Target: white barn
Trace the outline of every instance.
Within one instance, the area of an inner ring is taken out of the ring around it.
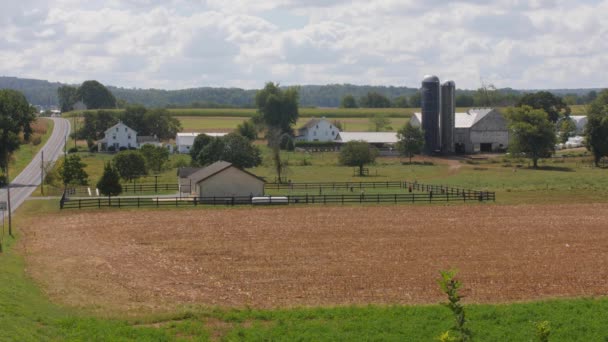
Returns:
[[[576,127],[576,135],[583,135],[585,130],[585,127],[587,123],[587,116],[578,116],[574,115],[576,116],[570,116],[570,119],[575,123]]]
[[[324,118],[319,119],[313,118],[304,125],[298,129],[298,134],[295,139],[298,141],[314,142],[312,141],[326,142],[330,142],[335,140],[340,130],[332,123]]]
[[[177,133],[176,138],[176,153],[189,153],[190,150],[193,144],[195,139],[198,135],[203,134],[213,137],[221,137],[227,135],[227,133],[217,133],[195,132],[188,133]]]
[[[455,113],[454,144],[454,152],[459,153],[491,152],[498,151],[503,151],[508,147],[509,141],[509,134],[507,122],[503,115],[497,109],[485,108],[471,109],[465,113]],[[415,113],[410,122],[415,127],[421,127],[422,119],[421,113]]]

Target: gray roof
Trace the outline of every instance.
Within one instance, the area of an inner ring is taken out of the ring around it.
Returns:
[[[231,163],[224,161],[218,161],[208,166],[203,168],[196,171],[188,176],[192,181],[192,183],[197,184],[233,166]],[[265,181],[259,177],[247,171],[241,169],[234,166],[234,167],[243,172],[265,183]]]
[[[335,141],[345,143],[352,141],[364,141],[370,143],[380,143],[393,144],[398,142],[397,132],[339,132]]]
[[[455,128],[470,128],[485,117],[495,109],[489,108],[475,108],[468,111],[464,113],[455,113]],[[417,119],[413,122],[417,127],[422,121],[422,117],[421,113],[415,113],[413,117]]]
[[[440,81],[438,77],[433,75],[426,75],[423,80],[422,82],[428,82],[439,83]]]
[[[298,129],[301,129],[299,130],[311,128],[313,126],[317,124],[321,121],[321,119],[315,118],[314,118],[310,120]]]

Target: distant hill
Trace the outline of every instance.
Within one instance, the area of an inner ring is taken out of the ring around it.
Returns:
[[[206,87],[177,90],[143,89],[107,86],[116,97],[130,103],[136,103],[151,107],[182,106],[186,107],[196,103],[201,107],[225,106],[230,107],[253,107],[256,89],[225,88],[216,88]],[[331,84],[329,85],[308,85],[300,86],[300,105],[306,107],[338,107],[343,96],[350,94],[358,98],[370,92],[377,92],[391,99],[404,95],[409,97],[416,92],[418,88],[387,86],[365,86],[346,84]],[[8,88],[22,91],[31,104],[47,107],[58,106],[57,88],[65,84],[43,80],[27,79],[12,77],[0,77],[0,89]],[[574,94],[581,96],[592,90],[598,91],[601,89],[555,89],[550,91],[557,95]],[[517,90],[506,88],[499,91],[517,94],[525,92],[533,92],[538,90]],[[473,94],[473,90],[457,90],[457,93]]]

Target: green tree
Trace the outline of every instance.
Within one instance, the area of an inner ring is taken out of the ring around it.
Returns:
[[[146,117],[147,110],[144,106],[140,105],[130,105],[126,107],[124,112],[120,115],[120,119],[124,124],[138,132],[138,135],[151,135],[147,133],[149,132],[148,124],[146,121]]]
[[[608,156],[608,89],[602,91],[589,105],[587,109],[587,123],[585,129],[585,137],[587,149],[594,155],[594,161],[596,166],[598,166],[601,159]]]
[[[398,140],[397,145],[397,149],[401,155],[409,157],[409,163],[411,164],[412,157],[417,154],[421,153],[424,145],[424,133],[419,127],[415,127],[410,124],[412,123],[408,121],[397,133]]]
[[[127,181],[132,181],[141,177],[147,174],[146,161],[144,157],[141,152],[132,150],[128,150],[126,151],[122,151],[117,154],[112,161],[114,166],[119,174],[121,178]]]
[[[57,89],[57,93],[59,102],[59,106],[62,112],[66,112],[72,110],[73,105],[78,101],[77,93],[79,88],[65,85],[67,86],[62,86]]]
[[[0,91],[0,166],[4,171],[4,177],[8,184],[10,180],[9,173],[9,163],[11,156],[20,146],[19,134],[23,133],[24,139],[28,141],[32,133],[31,123],[35,120],[35,110],[28,102],[23,94],[14,90],[4,89]],[[12,235],[12,222],[10,190],[10,184],[7,185],[7,192],[9,225],[9,235]]]
[[[364,165],[368,164],[373,163],[378,155],[378,150],[364,141],[350,141],[342,146],[340,151],[339,158],[339,164],[347,166],[354,166],[359,167],[359,175],[362,176],[364,175],[363,171]]]
[[[387,97],[380,94],[376,92],[369,92],[364,96],[360,98],[359,103],[361,107],[366,108],[389,108],[392,106],[390,101]]]
[[[448,303],[445,304],[453,314],[455,323],[451,330],[446,332],[439,337],[440,341],[447,342],[464,342],[472,340],[472,332],[465,326],[467,322],[464,307],[460,302],[461,298],[459,291],[462,286],[461,282],[455,278],[457,272],[453,269],[448,271],[440,271],[441,277],[438,282],[441,290],[448,298]],[[450,331],[455,332],[455,336],[450,335]]]
[[[214,138],[207,135],[203,133],[204,134],[199,134],[194,140],[193,144],[189,151],[190,157],[191,155],[191,162],[193,166],[197,166],[197,165],[201,166],[200,165],[199,163],[198,165],[199,155],[205,146],[209,144]]]
[[[87,107],[89,109],[111,109],[116,108],[116,100],[113,94],[103,85],[97,81],[93,80],[89,80],[84,82],[78,89],[77,94],[77,98],[83,101],[83,102]]]
[[[148,144],[146,144],[140,148],[140,151],[146,161],[147,169],[159,173],[161,172],[166,164],[169,160],[169,151],[165,148]]]
[[[84,116],[84,121],[80,129],[76,133],[76,138],[83,140],[96,140],[100,139],[104,137],[104,132],[109,128],[118,123],[118,119],[114,113],[104,110],[100,110],[96,112],[87,112]]]
[[[298,103],[299,97],[297,88],[289,88],[284,91],[279,88],[277,84],[270,82],[264,88],[256,93],[256,105],[265,125],[267,129],[267,139],[272,152],[272,156],[279,181],[281,181],[281,171],[284,167],[284,163],[281,161],[280,148],[280,144],[283,134],[292,134],[292,127],[297,121],[299,115],[298,108]]]
[[[239,134],[245,137],[251,141],[253,141],[257,139],[257,134],[258,132],[252,120],[246,120],[237,126],[236,131]]]
[[[458,107],[472,107],[474,104],[474,100],[473,96],[468,95],[464,94],[460,94],[456,96],[455,101],[455,105]]]
[[[282,90],[277,83],[268,82],[264,88],[256,93],[255,102],[259,112],[262,114],[263,121],[268,128],[279,128],[282,133],[287,132],[291,133],[291,128],[297,121],[299,116],[298,105],[298,101],[299,97],[297,88],[292,87]]]
[[[59,167],[59,174],[61,177],[65,186],[70,185],[88,185],[88,175],[84,169],[87,165],[83,162],[79,156],[75,154],[71,154],[66,157],[63,162]]]
[[[96,186],[99,189],[100,193],[106,196],[115,196],[119,195],[122,191],[122,186],[120,183],[120,177],[116,169],[112,165],[111,163],[106,163],[104,166],[104,171]]]
[[[419,91],[414,94],[410,96],[409,100],[409,104],[411,108],[417,108],[421,107],[421,94]]]
[[[248,168],[258,166],[261,162],[261,153],[258,147],[254,146],[247,138],[235,133],[231,133],[223,137],[211,138],[209,142],[205,144],[199,153],[196,158],[196,164],[202,166],[210,164],[221,160],[229,162],[240,168]]]
[[[345,95],[341,100],[340,107],[343,108],[358,108],[357,103],[355,99],[352,95],[348,94],[349,95]]]
[[[145,127],[140,135],[156,136],[161,139],[167,139],[174,138],[178,132],[182,130],[181,122],[177,119],[171,116],[169,112],[165,109],[154,109],[146,112],[145,117],[146,126]],[[138,132],[137,128],[133,127]]]
[[[370,117],[369,120],[371,130],[375,132],[379,132],[385,130],[385,128],[391,124],[390,120],[387,116],[383,115],[379,115],[377,114]]]
[[[555,129],[553,124],[549,119],[547,113],[540,109],[533,109],[531,106],[525,106],[509,108],[506,115],[509,122],[509,128],[511,133],[511,137],[509,147],[510,152],[517,154],[524,153],[528,158],[532,159],[534,168],[538,168],[538,160],[541,158],[546,158],[551,156],[555,149],[556,139]]]
[[[558,122],[559,142],[562,143],[566,143],[570,137],[571,137],[575,136],[577,127],[576,128],[576,123],[569,117],[565,117]]]
[[[547,113],[551,122],[556,123],[560,119],[569,115],[571,111],[570,107],[559,97],[555,96],[551,93],[546,91],[540,91],[540,92],[525,94],[516,105],[520,107],[526,105],[536,109],[542,109]]]
[[[393,100],[393,106],[397,108],[408,108],[408,101],[406,96],[404,95],[400,96],[399,96]]]

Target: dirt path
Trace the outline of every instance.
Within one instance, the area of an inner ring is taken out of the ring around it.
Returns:
[[[23,240],[29,273],[43,285],[53,299],[71,306],[94,306],[116,310],[166,310],[181,304],[231,306],[278,307],[381,303],[435,303],[444,299],[437,289],[436,280],[440,269],[458,268],[464,282],[466,302],[500,302],[568,296],[594,296],[608,294],[608,204],[589,205],[485,206],[421,206],[268,208],[212,210],[78,212],[65,211],[57,215],[33,219]]]

